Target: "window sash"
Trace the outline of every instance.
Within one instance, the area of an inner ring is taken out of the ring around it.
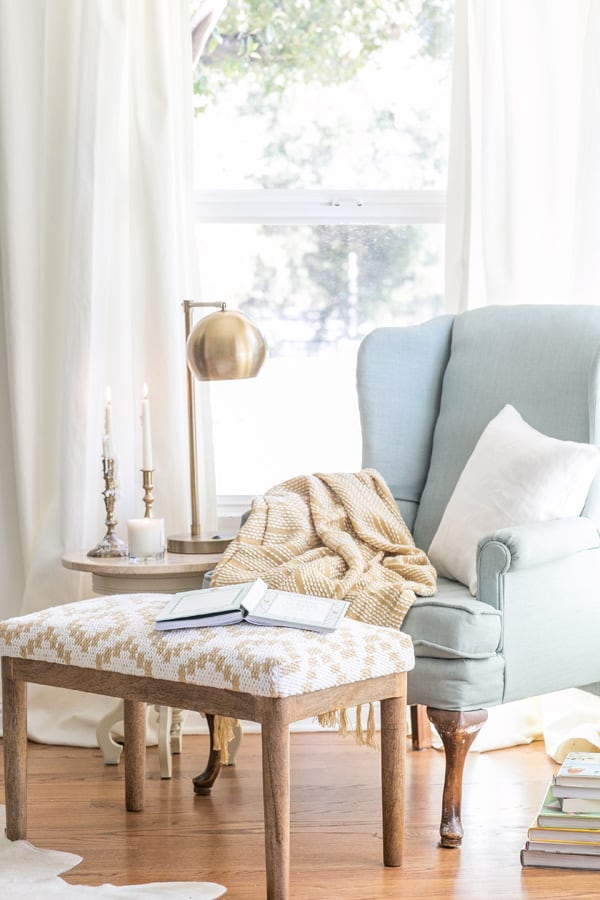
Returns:
[[[345,223],[376,224],[443,224],[445,217],[445,192],[438,190],[300,190],[251,189],[247,190],[196,190],[194,197],[194,217],[196,222],[266,224],[341,224]]]

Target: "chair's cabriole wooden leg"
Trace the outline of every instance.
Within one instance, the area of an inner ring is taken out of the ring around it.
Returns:
[[[427,711],[430,719],[438,731],[444,747],[446,767],[442,803],[442,813],[440,831],[440,846],[448,848],[455,848],[461,845],[463,834],[461,819],[461,805],[464,764],[468,750],[488,716],[487,711],[483,709],[471,711],[451,711],[427,707]]]
[[[210,795],[211,789],[219,774],[221,766],[222,756],[222,751],[214,749],[214,715],[210,714],[205,714],[206,719],[209,731],[210,743],[209,755],[206,768],[203,772],[193,778],[194,790],[195,794],[200,795]]]
[[[11,677],[12,667],[12,658],[2,658],[3,733],[5,798],[6,806],[6,836],[11,841],[27,839],[27,706],[25,682],[15,680]]]
[[[406,706],[403,698],[396,697],[381,700],[381,763],[383,830],[383,857],[385,866],[400,866],[402,862],[404,819],[404,780],[406,737]]]
[[[290,780],[289,725],[283,714],[283,703],[271,698],[266,708],[268,711],[262,721],[262,743],[263,789],[267,891],[267,900],[288,900],[289,894],[290,795]]]
[[[146,704],[138,701],[124,700],[124,707],[125,783],[126,807],[127,811],[142,811],[144,806],[144,792],[146,745]]]

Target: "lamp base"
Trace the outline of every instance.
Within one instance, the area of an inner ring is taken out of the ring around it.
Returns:
[[[224,551],[234,538],[234,534],[228,535],[192,535],[190,532],[177,534],[167,537],[167,550],[172,553],[189,554],[217,554]]]

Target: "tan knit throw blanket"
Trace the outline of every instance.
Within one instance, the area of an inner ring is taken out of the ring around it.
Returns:
[[[425,553],[418,549],[382,476],[372,468],[355,473],[318,474],[293,478],[271,489],[253,501],[250,515],[216,567],[210,584],[214,586],[244,582],[262,578],[270,588],[349,600],[348,616],[367,623],[399,628],[416,595],[432,596],[436,589],[436,574]],[[366,737],[363,741],[359,710],[357,714],[357,739],[371,744],[374,727],[371,709]],[[332,724],[334,715],[344,732],[346,711],[338,711],[330,716],[319,717],[322,724]],[[225,749],[229,728],[222,722],[219,745]]]

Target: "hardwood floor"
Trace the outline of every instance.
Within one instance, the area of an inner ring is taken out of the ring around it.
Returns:
[[[546,756],[542,743],[468,756],[463,801],[464,846],[459,850],[443,850],[437,846],[443,764],[442,754],[435,750],[407,753],[405,860],[402,868],[386,869],[381,860],[379,754],[329,732],[292,734],[292,796],[291,895],[298,900],[384,900],[388,898],[454,898],[470,900],[485,898],[591,898],[600,896],[600,873],[521,869],[518,851],[556,765]],[[236,766],[224,769],[209,797],[194,797],[191,780],[204,765],[208,740],[203,736],[185,736],[183,755],[175,757],[173,780],[160,780],[157,748],[148,748],[145,812],[125,813],[122,769],[103,765],[99,750],[29,744],[29,840],[39,846],[68,851],[83,855],[83,862],[64,876],[69,882],[82,884],[127,883],[174,880],[212,880],[226,885],[230,900],[258,900],[265,895],[261,783],[260,738],[256,735],[245,735]]]

